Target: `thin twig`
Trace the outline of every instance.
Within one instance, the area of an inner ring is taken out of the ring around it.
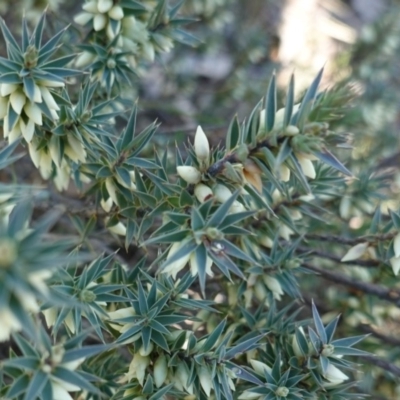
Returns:
[[[368,294],[373,295],[383,300],[389,301],[399,307],[400,307],[400,290],[391,289],[381,286],[374,284],[362,282],[344,275],[333,272],[329,270],[320,268],[308,263],[303,263],[302,266],[309,270],[317,273],[327,280],[347,286],[357,289],[363,292]]]
[[[321,241],[351,245],[356,245],[354,244],[369,242],[373,243],[381,241],[391,240],[397,233],[395,232],[386,234],[370,235],[363,236],[356,238],[347,238],[339,236],[333,235],[308,234],[304,236],[305,239]]]
[[[302,253],[304,253],[321,258],[327,259],[338,263],[345,264],[341,260],[341,258],[331,254],[327,252],[302,246],[298,246],[296,249]],[[378,260],[354,260],[350,263],[346,263],[347,266],[355,265],[364,267],[369,268],[375,268],[380,266],[381,262]]]

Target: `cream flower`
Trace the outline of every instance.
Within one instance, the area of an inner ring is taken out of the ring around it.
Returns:
[[[117,4],[114,4],[114,0],[90,0],[81,7],[85,10],[74,17],[75,22],[81,25],[85,25],[91,21],[93,21],[93,28],[96,32],[105,29],[107,36],[110,40],[114,39],[121,29],[121,21],[124,17],[124,12],[121,6]],[[114,26],[112,20],[117,22],[116,26]]]
[[[197,129],[194,141],[194,148],[197,159],[201,162],[208,160],[210,152],[210,148],[208,140],[201,126],[198,126]]]
[[[327,369],[325,374],[325,378],[333,385],[338,385],[345,381],[349,379],[350,378],[346,375],[340,370],[332,364],[330,362]],[[323,385],[326,386],[330,386],[329,382],[328,384]]]
[[[364,255],[367,250],[369,246],[369,245],[368,241],[364,243],[360,243],[350,248],[344,256],[342,257],[341,262],[352,261],[358,259]]]
[[[1,308],[0,311],[0,319],[1,323],[0,336],[0,342],[3,342],[9,340],[10,338],[11,333],[19,331],[23,328],[20,322],[8,308]]]

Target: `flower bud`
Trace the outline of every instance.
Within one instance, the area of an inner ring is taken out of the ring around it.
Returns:
[[[369,245],[369,244],[370,243],[366,242],[364,243],[360,243],[350,248],[346,254],[345,254],[341,260],[341,262],[351,261],[354,260],[358,259],[366,252]]]
[[[101,199],[100,204],[104,211],[109,212],[111,210],[113,203],[113,201],[111,197],[107,197],[109,198],[107,200]]]
[[[116,5],[111,8],[108,13],[109,17],[115,20],[119,21],[124,17],[124,13],[122,8],[118,5]]]
[[[96,14],[94,17],[93,22],[93,26],[95,31],[99,31],[105,28],[107,23],[107,17],[103,14]]]
[[[213,189],[214,197],[217,201],[221,203],[225,203],[232,195],[232,192],[225,186],[221,184],[217,184]]]
[[[201,184],[197,184],[194,189],[194,193],[199,202],[202,203],[208,200],[213,197],[213,193],[211,189],[211,188],[204,184],[200,183]]]
[[[264,283],[273,294],[273,295],[276,300],[280,300],[281,297],[284,293],[282,289],[281,285],[277,279],[273,277],[268,275],[264,275],[263,278]]]
[[[201,178],[201,173],[195,167],[189,166],[177,166],[177,171],[180,177],[190,184],[196,184],[200,182]]]
[[[294,136],[300,133],[300,132],[298,127],[293,125],[288,125],[284,131],[284,135],[287,136]]]
[[[264,371],[266,371],[271,374],[272,370],[271,367],[270,367],[264,363],[257,360],[251,359],[250,362],[251,365],[255,372],[256,371],[258,374],[263,375],[264,375]]]
[[[153,368],[154,374],[154,378],[155,384],[157,388],[161,387],[163,383],[164,383],[168,373],[168,370],[166,356],[163,354],[159,356],[154,365],[154,370]]]
[[[204,161],[208,159],[210,151],[209,143],[207,138],[204,132],[201,127],[202,126],[198,126],[197,129],[194,142],[194,148],[196,156],[199,161]]]
[[[391,264],[394,275],[396,275],[397,276],[400,270],[400,257],[392,257],[390,260],[390,264]]]
[[[309,157],[307,155],[300,153],[301,154],[297,153],[296,157],[300,165],[305,176],[310,178],[311,179],[315,179],[316,175],[316,172],[313,164]]]
[[[110,231],[118,235],[125,236],[126,236],[126,229],[125,225],[122,222],[118,222],[116,225],[110,226],[108,228]]]
[[[279,177],[283,182],[287,182],[290,180],[290,176],[291,174],[290,170],[286,165],[282,164],[279,167]]]
[[[150,355],[154,348],[154,345],[151,341],[147,349],[144,348],[144,346],[140,346],[142,347],[139,349],[139,354],[142,356],[146,356]]]
[[[113,0],[99,0],[97,4],[97,8],[99,13],[107,13],[113,6]]]
[[[325,376],[326,379],[335,385],[339,385],[340,384],[344,381],[349,379],[350,378],[332,364],[329,364],[326,371]]]
[[[394,238],[393,244],[394,254],[395,252],[395,257],[400,257],[400,233],[398,233]]]

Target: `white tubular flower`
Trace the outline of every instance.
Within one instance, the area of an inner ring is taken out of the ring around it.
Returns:
[[[37,150],[37,149],[36,145],[31,142],[32,143],[28,143],[28,148],[31,159],[36,168],[39,168],[41,155],[41,152]]]
[[[123,10],[119,5],[115,5],[109,10],[108,14],[110,18],[115,20],[118,21],[122,20],[124,16],[124,14]]]
[[[68,164],[67,164],[65,160],[62,160],[62,164],[60,167],[56,166],[56,171],[57,171],[56,175],[54,179],[54,182],[56,186],[58,191],[60,191],[67,190],[69,185],[70,172],[70,168]]]
[[[150,362],[150,358],[147,356],[142,356],[138,353],[135,353],[135,354],[131,363],[130,364],[128,373],[129,379],[136,378],[143,387],[143,384],[146,373],[146,369],[148,366]]]
[[[281,300],[281,297],[284,293],[282,289],[281,285],[277,279],[271,276],[265,275],[264,274],[263,279],[265,284],[268,288],[273,293],[273,297],[277,300]]]
[[[290,170],[286,165],[282,164],[279,168],[279,175],[280,179],[284,182],[288,182],[290,180],[290,176],[291,174]]]
[[[105,181],[105,185],[109,195],[112,199],[115,204],[118,205],[118,202],[116,194],[116,188],[112,178],[111,177],[107,177]]]
[[[19,124],[21,132],[23,136],[27,143],[30,143],[32,140],[34,133],[35,130],[35,126],[34,122],[30,119],[29,119],[27,124],[26,125],[22,119],[20,119]]]
[[[365,243],[360,243],[350,248],[346,254],[345,254],[341,260],[341,262],[351,261],[354,260],[358,259],[364,255],[368,248],[369,244],[368,242],[363,242]]]
[[[328,381],[334,385],[338,385],[345,381],[349,379],[349,377],[336,367],[330,363],[326,371],[325,377]]]
[[[8,110],[8,102],[6,98],[2,97],[0,97],[0,119],[4,119],[7,114]]]
[[[142,46],[142,50],[143,56],[147,61],[152,62],[154,61],[155,57],[155,50],[153,44],[149,42],[148,42]]]
[[[229,214],[233,214],[241,212],[246,211],[246,209],[243,205],[243,204],[236,200],[235,200],[231,207],[229,211]]]
[[[20,322],[8,308],[1,308],[0,311],[0,319],[1,323],[0,336],[0,342],[3,342],[9,340],[12,332],[20,331],[22,328],[22,326]]]
[[[107,197],[109,198],[107,200],[101,199],[100,204],[104,211],[109,212],[111,210],[113,203],[113,201],[111,197]]]
[[[297,152],[296,157],[300,165],[305,176],[309,177],[311,179],[315,179],[316,175],[316,172],[313,164],[311,160],[314,157],[302,153],[298,153]]]
[[[258,242],[263,246],[268,248],[272,248],[273,246],[273,240],[266,235],[264,235],[258,238]]]
[[[204,184],[200,183],[196,185],[194,189],[194,193],[196,197],[200,203],[203,203],[213,197],[213,193],[211,189],[211,188]]]
[[[0,87],[0,95],[4,97],[9,95],[20,88],[20,85],[15,84],[11,84],[3,83]]]
[[[208,397],[209,397],[211,392],[212,386],[212,377],[209,371],[206,367],[202,366],[198,372],[198,375],[200,382],[202,388]]]
[[[196,276],[198,273],[198,265],[196,256],[195,252],[194,252],[190,254],[190,269],[192,276]],[[210,276],[211,277],[215,276],[214,275],[211,269],[212,263],[213,265],[213,260],[208,256],[207,255],[206,264],[206,274]]]
[[[37,125],[41,126],[43,124],[42,119],[42,114],[40,108],[34,103],[30,101],[28,101],[24,106],[24,111],[29,118]]]
[[[188,183],[191,184],[196,184],[200,182],[201,178],[201,173],[195,167],[189,166],[179,166],[178,165],[177,170],[178,175]]]
[[[269,373],[273,372],[272,371],[271,367],[270,367],[264,363],[261,362],[257,360],[252,359],[251,358],[250,363],[252,367],[258,374],[263,375],[264,375],[264,371],[266,371]]]
[[[108,228],[110,231],[118,235],[122,236],[126,236],[126,229],[125,225],[121,222],[118,222],[116,225],[110,226]]]
[[[77,57],[75,61],[75,65],[77,68],[81,68],[86,66],[90,64],[96,59],[96,55],[91,53],[87,51],[83,51],[85,52],[80,53],[78,57]]]
[[[173,262],[163,269],[162,272],[167,274],[175,279],[178,272],[182,270],[188,262],[190,258],[190,254],[186,254],[186,255]],[[184,246],[185,242],[175,242],[171,247],[168,254],[167,259],[167,260],[174,254],[183,246]]]
[[[95,31],[99,31],[105,28],[107,24],[107,18],[105,15],[101,14],[96,14],[93,19],[93,27]]]
[[[301,350],[298,342],[296,338],[296,336],[294,333],[292,340],[292,347],[294,352],[296,356],[301,357],[303,356],[303,352]],[[303,327],[302,327],[299,328],[299,329],[304,338],[304,332]]]
[[[86,158],[86,152],[84,148],[82,143],[76,138],[70,135],[68,137],[68,144],[65,148],[65,153],[75,162],[85,162]]]
[[[286,225],[282,223],[281,224],[279,228],[279,233],[282,238],[287,241],[289,241],[292,234],[294,234],[294,232],[291,228]]]
[[[113,1],[111,0],[98,0],[97,5],[98,12],[103,13],[107,13],[113,6]]]
[[[48,80],[42,80],[37,82],[39,86],[54,87],[52,88],[60,87],[64,87],[65,85],[65,83],[64,82]]]
[[[119,23],[116,28],[112,26],[111,20],[120,22],[124,17],[124,13],[122,7],[117,4],[114,5],[114,0],[93,0],[86,3],[82,7],[84,11],[78,14],[74,18],[75,22],[81,25],[85,25],[93,19],[93,27],[95,31],[106,29],[106,34],[111,41],[121,30],[121,24]]]
[[[245,391],[237,398],[240,400],[251,400],[260,399],[263,397],[259,395],[260,394],[249,392],[250,391]]]
[[[52,171],[52,159],[50,153],[51,152],[46,152],[45,150],[41,150],[41,152],[39,168],[40,173],[44,180],[45,179],[49,179],[51,175]]]
[[[153,372],[154,370],[154,381],[157,388],[159,388],[162,386],[166,379],[168,374],[168,369],[166,357],[163,353],[157,359],[154,365]]]
[[[217,184],[213,189],[214,198],[219,202],[221,203],[225,203],[232,195],[232,192],[225,186],[221,184]]]
[[[198,126],[197,129],[194,141],[194,148],[196,156],[199,161],[204,161],[208,160],[210,152],[210,148],[208,140],[201,126]]]
[[[50,110],[52,110],[59,111],[60,109],[58,105],[55,101],[49,89],[45,86],[39,86],[39,89],[41,93],[41,95],[44,101]]]
[[[400,257],[392,257],[390,260],[390,262],[394,275],[396,275],[397,276],[400,270]]]
[[[400,257],[400,233],[398,233],[394,238],[393,244],[394,254],[395,252],[395,257]]]
[[[21,90],[17,90],[10,94],[9,100],[12,107],[17,114],[20,115],[23,108],[27,100],[25,95]]]

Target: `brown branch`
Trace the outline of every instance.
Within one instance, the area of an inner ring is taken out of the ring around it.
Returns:
[[[395,232],[386,234],[370,235],[363,236],[356,238],[345,238],[340,236],[332,235],[309,234],[305,235],[305,238],[311,240],[323,241],[341,243],[339,244],[354,245],[360,243],[370,242],[373,243],[381,241],[390,240],[398,233]]]
[[[332,261],[350,266],[355,265],[364,267],[369,268],[375,268],[380,266],[381,262],[378,260],[355,260],[350,263],[343,263],[340,257],[331,254],[320,250],[312,249],[307,247],[299,246],[297,248],[300,252],[315,256],[321,258],[328,259]]]
[[[369,363],[379,367],[389,372],[398,377],[400,377],[400,367],[399,367],[392,363],[384,359],[371,355],[365,355],[359,357],[361,358]]]
[[[303,263],[302,266],[307,269],[321,275],[324,279],[356,289],[368,294],[373,295],[381,299],[392,303],[399,307],[400,307],[400,290],[390,289],[379,285],[368,283],[362,282],[353,278],[324,269],[315,266],[307,263]]]

